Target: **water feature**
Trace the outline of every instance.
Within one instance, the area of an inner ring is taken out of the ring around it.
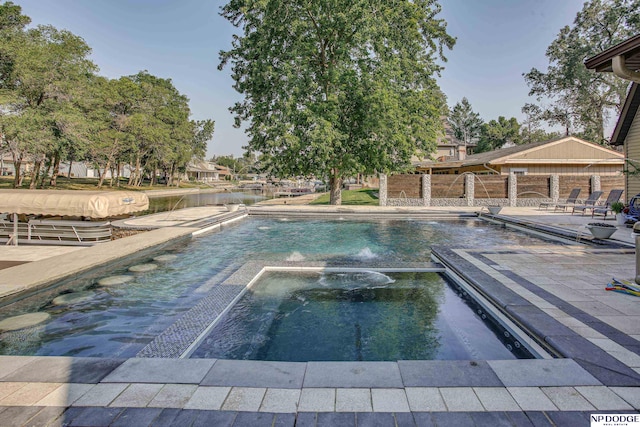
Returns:
[[[92,291],[79,299],[70,298],[67,304],[52,304],[61,291],[50,290],[0,309],[0,321],[10,317],[33,312],[45,312],[52,317],[36,326],[15,331],[0,331],[0,354],[132,357],[219,284],[240,267],[250,261],[260,260],[270,263],[281,263],[287,260],[321,261],[326,263],[349,266],[385,262],[429,262],[431,245],[442,244],[476,247],[503,247],[550,243],[523,233],[510,231],[477,219],[448,221],[398,220],[365,221],[295,220],[282,221],[278,218],[251,218],[228,226],[221,232],[202,236],[166,252],[178,256],[171,262],[158,262],[154,271],[132,273],[127,271],[132,265],[150,263],[162,253],[149,254],[114,267],[107,273],[73,279],[73,286],[59,287],[67,292]],[[126,276],[132,278],[102,281],[111,276]]]

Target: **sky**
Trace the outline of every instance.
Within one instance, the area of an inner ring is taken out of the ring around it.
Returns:
[[[32,21],[32,25],[52,25],[59,29],[65,29],[83,38],[92,49],[91,58],[99,68],[99,74],[111,78],[135,74],[143,69],[161,78],[170,78],[176,88],[189,98],[193,120],[213,119],[216,123],[214,137],[208,144],[207,157],[223,155],[241,156],[248,139],[244,131],[233,127],[234,119],[228,108],[243,98],[234,90],[229,66],[219,72],[219,51],[230,49],[232,36],[239,31],[219,15],[220,9],[226,2],[217,0],[13,0]],[[582,8],[583,0],[439,0],[443,10],[439,16],[447,21],[449,34],[457,38],[455,48],[445,53],[447,60],[438,82],[451,107],[465,97],[486,122],[499,116],[524,118],[520,110],[525,103],[536,101],[528,96],[529,89],[522,75],[534,68],[545,70],[548,64],[545,51],[563,26],[572,24],[576,14]]]

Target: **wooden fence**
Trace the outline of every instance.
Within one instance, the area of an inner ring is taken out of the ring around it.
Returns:
[[[625,189],[625,176],[573,176],[551,175],[546,176],[532,175],[513,175],[509,176],[499,175],[476,175],[470,174],[448,175],[428,175],[409,174],[405,175],[393,175],[381,180],[381,205],[457,206],[464,205],[469,206],[493,204],[516,206],[538,206],[539,203],[566,199],[573,188],[581,188],[580,198],[586,198],[592,192],[598,190],[603,191],[603,199],[613,189]],[[383,182],[386,182],[386,189],[383,189]],[[620,200],[626,200],[625,194]]]
[[[388,197],[401,199],[402,198],[422,198],[422,182],[421,175],[411,174],[404,174],[402,175],[395,175],[391,177],[388,182],[387,191]]]

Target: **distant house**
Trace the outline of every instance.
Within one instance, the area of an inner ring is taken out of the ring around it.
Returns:
[[[436,153],[432,154],[435,161],[440,162],[455,160],[463,160],[467,155],[472,154],[477,144],[473,143],[466,144],[455,137],[454,132],[446,118],[447,117],[443,117],[444,135],[437,138],[437,146]],[[412,162],[416,163],[430,161],[430,159],[421,157],[414,156]]]
[[[201,182],[209,182],[222,180],[231,175],[231,173],[228,167],[221,166],[209,161],[196,159],[191,161],[187,167],[187,175],[189,180],[193,180]]]
[[[626,194],[632,196],[640,193],[640,117],[638,113],[640,105],[640,34],[639,34],[585,61],[585,67],[600,72],[612,72],[622,78],[633,82],[631,86],[611,139],[611,145],[623,145],[625,158],[627,162],[626,169]]]
[[[415,164],[417,173],[436,174],[461,174],[467,172],[472,172],[476,174],[491,174],[508,175],[512,173],[518,175],[547,175],[556,174],[560,175],[585,176],[591,175],[610,176],[621,175],[624,165],[624,154],[576,137],[569,136],[550,140],[514,146],[487,152],[470,155],[462,160],[454,160],[442,162],[420,162]]]

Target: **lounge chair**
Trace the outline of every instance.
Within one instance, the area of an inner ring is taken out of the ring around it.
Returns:
[[[578,199],[579,194],[581,190],[580,188],[573,188],[570,193],[567,199],[563,203],[554,205],[554,212],[558,207],[564,206],[572,206],[576,204]],[[550,205],[551,206],[556,202],[550,201],[552,202],[544,202],[539,204],[539,210],[544,206],[546,211]],[[563,211],[565,208],[563,207]]]
[[[596,214],[600,215],[604,215],[604,219],[606,220],[607,214],[610,212],[613,216],[613,212],[611,210],[611,205],[614,203],[619,201],[624,191],[625,190],[619,189],[611,190],[604,204],[600,206],[596,206],[592,208],[592,216],[593,218]]]
[[[581,211],[583,215],[587,209],[591,209],[595,207],[600,197],[604,193],[601,191],[594,191],[585,201],[582,205],[573,206],[572,215],[576,212],[580,212]]]

